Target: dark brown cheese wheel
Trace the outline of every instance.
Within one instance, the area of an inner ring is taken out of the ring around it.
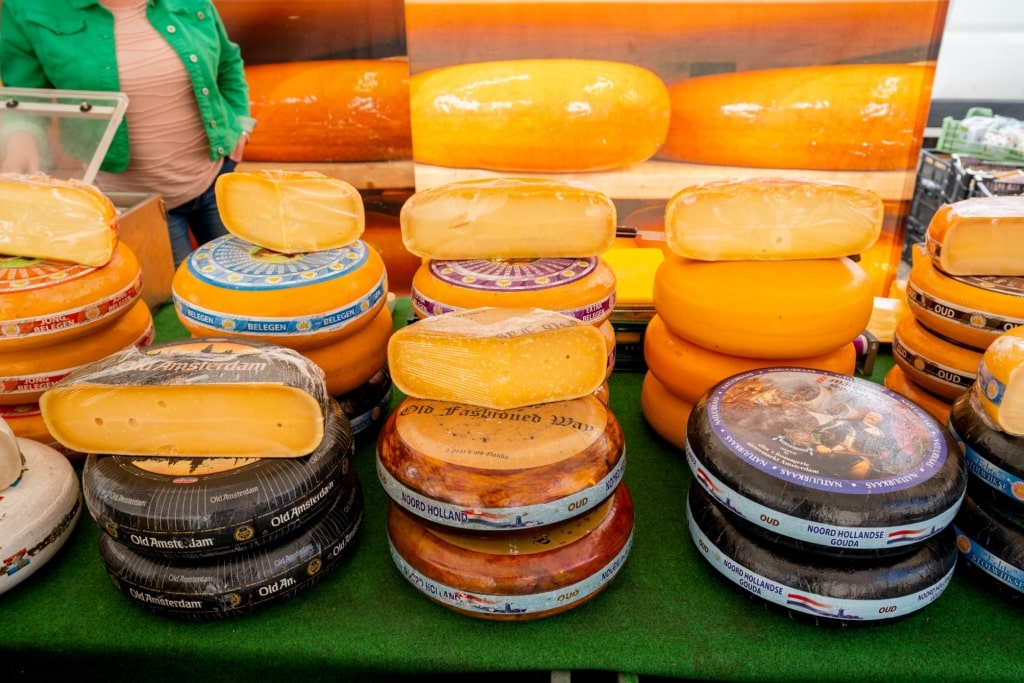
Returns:
[[[393,394],[393,385],[388,369],[384,366],[370,380],[353,390],[337,396],[337,400],[349,421],[353,435],[371,431],[382,423],[387,416]]]
[[[355,471],[350,474],[351,483],[344,486],[344,495],[331,498],[334,505],[313,521],[307,529],[271,545],[216,558],[189,561],[143,555],[118,542],[108,535],[100,535],[100,560],[118,590],[134,603],[161,615],[195,621],[242,616],[274,603],[279,603],[314,585],[349,556],[363,517],[363,496]]]
[[[391,499],[408,512],[427,521],[466,530],[506,530],[541,526],[560,522],[596,507],[616,490],[625,469],[625,445],[620,425],[608,406],[595,395],[501,411],[467,404],[406,397],[392,412],[379,434],[377,449],[377,470],[380,482]]]
[[[859,622],[874,623],[905,617],[929,605],[942,594],[952,577],[957,557],[955,535],[950,527],[916,546],[913,551],[892,557],[879,555],[831,556],[821,553],[806,553],[767,541],[756,526],[748,524],[723,507],[695,482],[690,487],[687,505],[689,533],[701,556],[722,575],[748,594],[787,611],[792,615],[813,620],[820,624],[846,625]]]
[[[1013,590],[1012,596],[1019,599],[1024,590],[1024,513],[1018,505],[982,485],[978,485],[973,478],[970,487],[953,525],[957,535],[957,545],[962,559],[996,583],[995,587],[1001,589],[1008,587]]]
[[[423,522],[393,503],[389,507],[387,525],[392,558],[404,577],[419,591],[434,602],[461,614],[489,620],[531,620],[563,612],[588,601],[608,586],[624,565],[632,545],[634,522],[633,503],[623,482],[603,504],[579,516],[541,529],[495,532],[475,532],[459,531]]]
[[[964,453],[967,467],[972,479],[988,486],[1018,503],[1024,503],[1024,438],[1008,434],[999,429],[989,420],[974,391],[967,391],[954,402],[950,414],[948,427]]]
[[[321,446],[309,455],[298,458],[162,458],[89,454],[82,472],[83,493],[89,513],[109,537],[139,553],[178,558],[208,557],[262,546],[297,531],[329,507],[351,484],[348,477],[354,446],[349,424],[339,405],[333,400]]]
[[[806,544],[841,550],[894,551],[939,533],[951,523],[966,487],[966,469],[961,452],[947,430],[918,405],[879,385],[856,377],[805,368],[778,367],[753,370],[735,375],[710,388],[694,407],[687,424],[687,460],[699,484],[733,513],[775,534]]]

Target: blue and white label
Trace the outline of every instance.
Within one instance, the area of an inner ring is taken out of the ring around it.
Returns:
[[[957,536],[957,545],[962,558],[992,577],[1019,592],[1024,593],[1024,570],[1003,560],[989,551],[967,535],[958,527],[954,525]]]

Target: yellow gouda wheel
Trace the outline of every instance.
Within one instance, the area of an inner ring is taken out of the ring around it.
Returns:
[[[1003,196],[983,197],[979,196],[941,205],[932,217],[926,230],[925,241],[928,253],[937,267],[948,275],[1024,276],[1024,196]]]
[[[911,312],[900,316],[893,333],[892,350],[894,362],[901,367],[908,378],[920,386],[950,401],[955,399],[974,383],[983,352],[954,343],[935,334],[920,323]]]
[[[886,373],[883,379],[883,383],[885,387],[910,400],[922,408],[942,424],[946,424],[952,409],[952,401],[929,391],[908,378],[901,366],[894,364]]]
[[[642,382],[640,399],[642,412],[646,421],[656,433],[671,444],[682,450],[686,448],[686,437],[687,423],[694,404],[674,394],[665,387],[652,372],[647,371]]]
[[[974,389],[982,409],[999,430],[1014,436],[1024,436],[1024,327],[1018,327],[1003,333],[983,352],[981,361],[978,366],[977,379]]]
[[[317,346],[304,349],[300,352],[323,370],[328,394],[336,396],[349,392],[369,381],[387,364],[387,343],[393,329],[392,315],[388,307],[382,307],[367,326],[342,339]]]

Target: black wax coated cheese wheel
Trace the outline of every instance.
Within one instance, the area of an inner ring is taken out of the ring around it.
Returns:
[[[810,555],[768,541],[750,525],[737,525],[737,519],[693,481],[689,489],[687,513],[690,535],[700,554],[721,574],[749,595],[798,617],[810,619],[822,625],[843,625],[895,620],[913,614],[939,597],[951,579],[957,557],[955,537],[951,527],[917,545],[912,552],[894,556],[866,555],[862,557]]]
[[[337,401],[331,401],[321,445],[311,454],[297,458],[159,458],[89,454],[83,467],[82,484],[87,507],[94,520],[112,538],[142,554],[176,557],[207,557],[265,545],[299,530],[343,493],[354,447],[350,425]]]
[[[996,491],[1019,503],[1024,501],[1024,437],[1010,435],[996,427],[988,418],[975,391],[966,391],[952,405],[948,422],[948,427],[963,449],[967,466],[971,477],[990,486]]]
[[[393,384],[388,370],[385,366],[366,382],[353,390],[335,397],[350,423],[353,435],[357,435],[364,432],[370,432],[381,424],[387,416],[393,393]]]
[[[991,581],[993,587],[1001,591],[1010,590],[1011,597],[1020,600],[1024,591],[1024,507],[983,484],[972,477],[967,494],[954,522],[960,554],[967,565],[979,571]]]
[[[314,585],[350,555],[363,518],[364,505],[361,486],[353,470],[344,496],[331,499],[334,505],[313,521],[307,529],[275,544],[216,558],[189,560],[178,560],[148,556],[137,553],[107,535],[100,535],[100,558],[115,587],[134,603],[156,613],[185,620],[197,621],[242,616],[273,603],[281,602]]]

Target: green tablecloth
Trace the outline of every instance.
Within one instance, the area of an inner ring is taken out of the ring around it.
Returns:
[[[628,456],[625,479],[636,504],[634,547],[622,571],[602,594],[569,612],[533,622],[489,622],[458,615],[425,599],[397,572],[388,554],[385,527],[386,498],[374,472],[374,443],[370,436],[357,445],[356,468],[365,487],[366,515],[357,546],[347,562],[306,593],[248,616],[219,622],[186,623],[151,614],[131,604],[111,584],[98,560],[96,524],[84,513],[70,540],[51,563],[0,599],[0,680],[23,680],[47,673],[110,680],[156,680],[179,676],[207,680],[382,680],[388,674],[540,670],[598,670],[708,680],[753,681],[1019,681],[1024,674],[1020,645],[1024,622],[1020,600],[992,591],[992,583],[959,565],[952,584],[936,602],[902,621],[846,628],[824,627],[792,619],[735,589],[696,553],[684,525],[684,500],[691,476],[680,451],[659,438],[646,424],[638,404],[642,373],[616,371],[611,380],[611,407],[625,430]],[[157,312],[159,340],[184,335],[169,306]],[[892,361],[883,356],[872,374],[877,381]]]

